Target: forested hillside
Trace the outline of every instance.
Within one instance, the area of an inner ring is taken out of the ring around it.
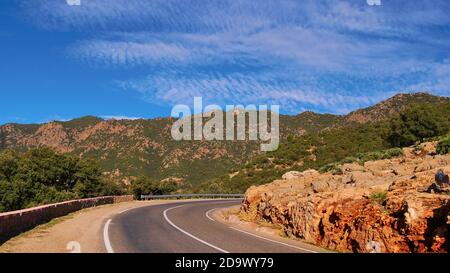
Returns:
[[[264,184],[279,178],[285,173],[291,171],[303,171],[309,169],[320,170],[324,172],[339,168],[340,164],[355,162],[363,163],[369,160],[385,159],[401,155],[401,147],[409,146],[431,138],[442,139],[442,153],[447,150],[449,140],[448,133],[450,129],[450,100],[446,102],[434,105],[428,104],[413,104],[396,114],[392,115],[391,119],[361,123],[353,123],[314,134],[309,134],[302,136],[290,136],[276,151],[258,156],[243,168],[234,170],[228,174],[204,183],[196,189],[201,192],[223,192],[227,193],[242,192],[252,185]]]
[[[95,117],[86,117],[66,122],[24,125],[20,124],[9,124],[0,126],[0,211],[15,209],[73,198],[80,198],[121,192],[146,193],[160,193],[183,192],[238,193],[243,192],[250,186],[269,182],[292,170],[300,171],[312,168],[324,171],[336,169],[342,162],[363,162],[371,159],[386,158],[398,155],[400,147],[412,145],[423,140],[437,137],[443,139],[442,150],[448,149],[448,141],[444,137],[449,131],[450,98],[434,96],[426,93],[400,94],[371,107],[353,112],[345,116],[307,112],[294,116],[281,115],[280,119],[281,143],[279,149],[273,152],[261,153],[259,143],[252,141],[173,141],[169,131],[175,119],[163,118],[148,120],[105,120]]]

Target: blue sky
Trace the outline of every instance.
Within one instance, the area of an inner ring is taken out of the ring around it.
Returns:
[[[0,91],[2,102],[0,112],[0,123],[14,122],[25,123],[64,120],[86,115],[129,117],[145,117],[168,116],[173,105],[178,103],[192,104],[194,96],[203,96],[205,103],[228,104],[279,104],[282,113],[293,114],[308,110],[341,114],[373,104],[398,92],[428,91],[437,95],[450,96],[450,2],[446,0],[381,0],[382,6],[368,6],[365,0],[263,0],[81,0],[81,6],[69,6],[65,0],[3,0],[0,4]]]

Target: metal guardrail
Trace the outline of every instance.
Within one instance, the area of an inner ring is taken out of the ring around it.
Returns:
[[[227,198],[234,199],[240,199],[244,198],[244,194],[178,194],[174,195],[141,195],[141,200],[146,200],[167,199],[184,199],[203,198],[220,198],[229,199]]]

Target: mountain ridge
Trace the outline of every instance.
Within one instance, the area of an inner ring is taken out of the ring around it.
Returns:
[[[165,118],[126,120],[105,119],[93,116],[86,116],[67,121],[55,121],[42,124],[20,124],[10,123],[0,126],[0,149],[9,148],[22,151],[35,147],[49,147],[61,153],[72,153],[82,157],[93,157],[99,160],[106,174],[113,179],[127,183],[136,176],[147,175],[163,180],[172,177],[181,178],[188,184],[197,184],[218,176],[226,174],[229,170],[248,162],[260,153],[258,143],[254,141],[187,141],[177,142],[172,140],[170,131],[171,125],[175,119],[171,118]],[[294,116],[280,115],[280,131],[283,142],[290,136],[296,137],[344,126],[353,123],[363,123],[382,120],[389,118],[409,105],[417,103],[437,104],[449,101],[449,97],[441,97],[422,92],[413,94],[400,94],[367,108],[357,110],[346,115],[321,114],[308,111]]]

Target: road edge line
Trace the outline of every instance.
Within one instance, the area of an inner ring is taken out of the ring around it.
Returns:
[[[172,210],[185,206],[186,205],[180,205],[182,206],[178,206],[166,209],[163,213],[163,215],[166,221],[173,227],[184,234],[191,238],[196,240],[201,243],[219,251],[223,253],[230,253],[227,251],[222,249],[203,240],[197,237],[182,229],[176,225],[168,218],[167,213]]]
[[[274,240],[257,235],[249,232],[244,231],[234,227],[229,227],[229,228],[245,234],[258,238],[283,245],[289,247],[312,253],[318,253],[318,252],[304,248],[292,245]]]
[[[107,253],[114,253],[114,251],[111,244],[109,237],[109,227],[112,221],[112,219],[109,219],[105,224],[104,226],[103,233],[104,244],[107,251]]]
[[[215,209],[212,209],[206,212],[205,215],[208,219],[214,222],[216,222],[216,220],[211,217],[210,214],[211,213],[216,210],[217,210],[217,208],[213,208]]]

